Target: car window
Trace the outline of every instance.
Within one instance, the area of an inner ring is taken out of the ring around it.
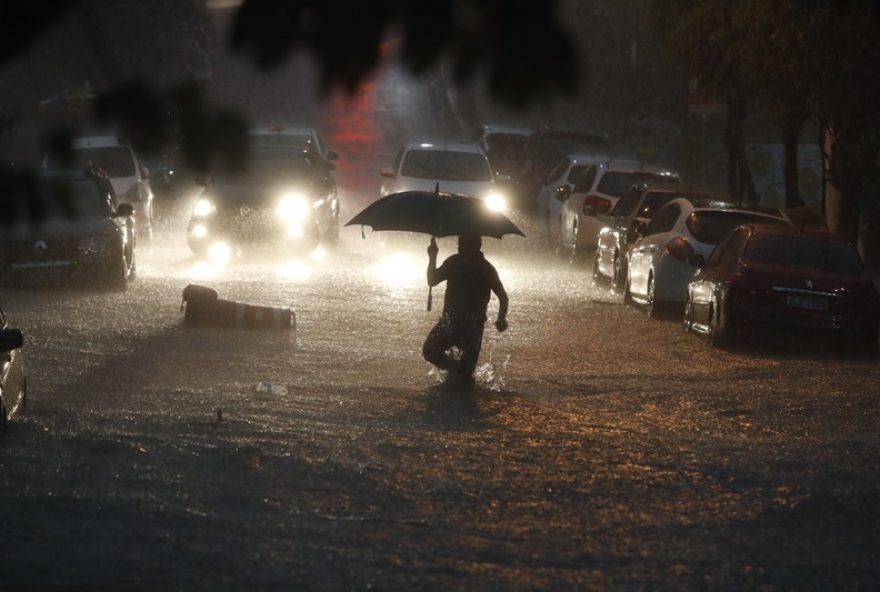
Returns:
[[[634,184],[645,183],[660,180],[659,176],[646,172],[631,172],[609,171],[602,176],[597,187],[597,191],[616,197],[622,197]]]
[[[752,238],[744,252],[744,258],[753,262],[793,267],[801,267],[852,275],[860,275],[864,269],[861,258],[855,248],[845,243],[814,237],[791,235],[765,235]]]
[[[621,197],[610,213],[611,216],[618,216],[620,217],[632,215],[643,193],[643,189],[637,189],[633,188]]]
[[[38,184],[38,190],[39,200],[44,209],[44,219],[48,221],[78,219],[87,220],[105,218],[111,215],[113,211],[110,194],[104,190],[99,182],[93,179],[42,179]]]
[[[563,159],[548,173],[543,185],[548,185],[556,181],[561,178],[572,162],[568,159]]]
[[[669,204],[659,210],[649,224],[647,230],[646,235],[651,235],[671,231],[675,226],[681,214],[681,207],[677,204]]]
[[[729,233],[740,225],[751,223],[765,223],[787,225],[784,220],[749,212],[722,210],[699,210],[691,213],[686,222],[688,230],[696,240],[702,243],[714,245],[718,243]]]
[[[131,150],[123,146],[116,147],[74,148],[69,154],[50,154],[48,158],[48,169],[72,169],[81,170],[91,165],[102,168],[109,177],[128,177],[136,175],[135,163]]]
[[[712,251],[706,263],[705,268],[714,267],[721,264],[722,261],[736,255],[740,249],[745,239],[745,231],[739,231],[729,235],[720,242]]]
[[[401,175],[408,177],[469,182],[487,182],[491,180],[490,172],[487,160],[481,153],[439,150],[411,150],[405,155]]]
[[[645,197],[638,209],[636,216],[646,218],[652,218],[655,212],[675,198],[677,194],[669,192],[649,192]]]
[[[574,188],[576,192],[582,193],[590,191],[592,188],[598,173],[598,167],[591,165],[582,173],[581,177],[576,184]]]

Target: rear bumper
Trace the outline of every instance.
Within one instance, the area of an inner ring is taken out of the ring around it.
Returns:
[[[880,319],[875,315],[864,314],[850,315],[829,314],[825,315],[803,313],[794,309],[788,310],[777,307],[772,308],[746,304],[736,303],[729,308],[727,320],[728,326],[735,330],[757,330],[769,328],[787,330],[826,333],[854,336],[865,336],[876,335]]]
[[[4,285],[20,286],[41,285],[62,285],[68,283],[93,282],[109,278],[114,271],[120,257],[118,253],[109,252],[96,255],[84,256],[74,259],[64,260],[3,263],[0,267],[0,281]]]

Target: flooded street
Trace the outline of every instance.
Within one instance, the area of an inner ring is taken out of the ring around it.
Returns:
[[[875,358],[821,346],[770,346],[722,351],[683,331],[679,320],[654,321],[591,285],[589,266],[574,267],[519,237],[485,241],[487,258],[495,264],[511,298],[509,331],[500,335],[488,323],[474,392],[444,386],[421,356],[422,342],[438,317],[443,287],[434,290],[434,312],[425,312],[426,240],[383,246],[379,235],[350,230],[322,260],[245,260],[220,271],[196,263],[175,226],[138,254],[138,278],[125,293],[41,289],[0,291],[0,301],[12,324],[23,329],[29,382],[29,414],[12,422],[0,456],[0,513],[3,589],[360,590],[665,589],[867,589],[878,581],[880,537],[880,369]],[[293,308],[297,319],[294,333],[185,327],[180,292],[189,282],[210,286],[229,300]],[[454,239],[440,240],[440,260],[454,252]],[[276,392],[257,392],[261,382],[272,382]]]

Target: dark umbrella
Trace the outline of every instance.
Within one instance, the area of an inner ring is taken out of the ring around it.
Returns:
[[[503,214],[489,210],[484,201],[468,196],[437,191],[408,191],[388,195],[378,200],[357,214],[346,226],[355,225],[369,226],[378,231],[391,230],[423,233],[436,237],[442,237],[458,235],[475,235],[499,238],[506,234],[516,234],[524,236],[520,229]]]
[[[524,235],[521,230],[503,214],[489,210],[484,201],[465,195],[440,192],[439,185],[435,191],[410,191],[391,194],[381,198],[364,209],[348,222],[346,226],[356,225],[369,226],[375,231],[391,230],[423,233],[436,237],[475,235],[499,238],[506,234]],[[429,289],[427,310],[431,310],[431,289]]]

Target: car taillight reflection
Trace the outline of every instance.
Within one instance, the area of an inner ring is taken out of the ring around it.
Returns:
[[[694,250],[691,244],[684,238],[679,236],[670,241],[666,246],[666,249],[669,254],[676,259],[687,262],[690,256],[694,254]]]
[[[583,214],[587,216],[596,216],[599,214],[607,213],[611,208],[611,204],[610,200],[594,194],[590,194],[585,197],[583,205]]]

